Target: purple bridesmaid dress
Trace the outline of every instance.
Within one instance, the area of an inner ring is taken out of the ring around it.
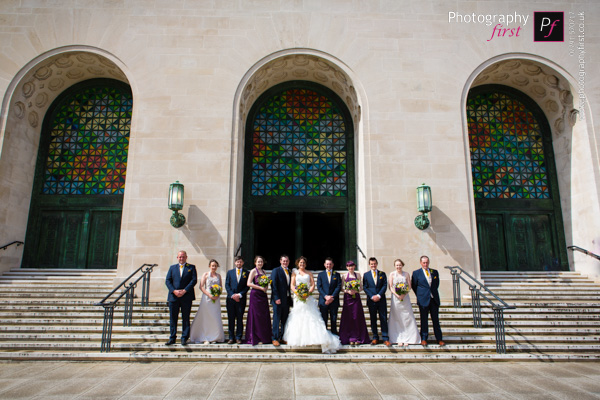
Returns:
[[[251,289],[249,299],[250,302],[247,316],[246,327],[246,332],[245,343],[253,345],[256,345],[260,342],[264,344],[271,343],[271,322],[268,298],[267,294],[261,290]],[[253,283],[257,285],[259,276],[258,270],[253,282]]]
[[[354,298],[349,294],[345,293],[340,325],[339,332],[340,342],[345,345],[349,344],[351,342],[358,342],[364,344],[370,343],[363,307],[361,300],[360,293],[356,293]],[[345,280],[347,282],[354,279],[347,274]]]

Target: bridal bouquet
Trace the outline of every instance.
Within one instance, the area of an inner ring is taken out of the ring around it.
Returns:
[[[268,287],[268,285],[272,283],[272,280],[266,275],[260,275],[258,279],[258,285],[264,288]]]
[[[409,293],[410,290],[407,284],[405,283],[400,282],[395,285],[395,290],[396,294],[400,295],[404,295]]]
[[[212,296],[220,296],[222,292],[222,287],[217,284],[215,284],[210,287],[210,292]],[[212,300],[212,301],[214,304],[216,300]]]
[[[359,280],[355,279],[353,280],[347,281],[345,284],[345,290],[352,290],[358,292],[360,291],[360,284]],[[356,298],[356,294],[352,294],[352,298]]]
[[[308,297],[310,293],[309,293],[307,284],[303,283],[301,283],[297,285],[296,290],[296,294],[299,301],[305,302]]]

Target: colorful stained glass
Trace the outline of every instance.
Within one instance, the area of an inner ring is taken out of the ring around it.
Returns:
[[[518,100],[503,93],[493,92],[469,97],[467,104],[467,112],[473,183],[475,199],[550,199],[550,193],[541,128],[533,114]]]
[[[341,113],[332,101],[323,95],[309,89],[289,89],[269,98],[260,108],[253,122],[251,195],[256,196],[347,196],[347,144],[345,131],[346,127]]]
[[[129,136],[132,110],[132,100],[131,95],[113,87],[90,87],[68,97],[58,108],[51,123],[50,132],[51,137],[48,156],[46,161],[42,194],[79,195],[101,194],[106,195],[123,194],[126,174]]]

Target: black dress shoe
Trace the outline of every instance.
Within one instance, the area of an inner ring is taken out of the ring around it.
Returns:
[[[236,342],[237,344],[241,344],[242,342],[242,340],[241,339],[237,339]]]
[[[181,340],[181,344],[182,346],[186,346],[187,344],[187,338],[186,340],[185,338]]]
[[[227,344],[234,344],[235,343],[234,339],[229,339],[231,340],[228,340]]]
[[[170,339],[169,341],[164,344],[167,345],[167,346],[175,344],[175,340],[174,339]]]

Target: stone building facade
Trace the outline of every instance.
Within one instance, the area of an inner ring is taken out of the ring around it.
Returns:
[[[498,2],[253,0],[200,1],[190,0],[11,0],[0,3],[0,245],[16,240],[26,241],[24,246],[8,248],[0,254],[0,271],[16,267],[115,267],[120,280],[144,263],[158,263],[152,287],[157,299],[164,295],[162,281],[179,248],[203,271],[212,257],[229,269],[238,249],[249,268],[255,251],[279,252],[272,243],[288,246],[291,257],[314,253],[312,268],[321,268],[320,258],[329,245],[336,247],[336,267],[354,258],[365,271],[366,257],[377,256],[382,270],[391,272],[395,258],[403,258],[409,272],[418,267],[419,256],[426,253],[441,272],[443,297],[451,297],[447,265],[459,265],[477,276],[482,269],[569,269],[600,276],[600,263],[587,256],[565,250],[571,244],[600,253],[600,182],[598,157],[600,86],[598,71],[600,6],[596,1]],[[294,90],[317,94],[336,107],[344,128],[339,144],[327,135],[310,149],[292,128],[262,154],[254,137],[263,108]],[[64,110],[89,83],[113,89],[127,98],[112,115],[89,128],[89,135],[121,129],[125,139],[104,139],[104,150],[118,158],[110,170],[88,186],[76,182],[106,156],[72,143],[74,124],[63,129],[62,151],[56,145],[54,127],[73,123]],[[254,176],[253,157],[264,156],[270,166],[275,147],[282,152],[278,174],[304,163],[305,174],[321,161],[335,166],[323,172],[321,185],[345,184],[312,192],[274,191],[268,196],[259,190],[274,188]],[[171,227],[166,191],[175,180],[185,184],[184,227]],[[432,187],[433,205],[430,228],[416,229],[416,188],[423,182]],[[540,10],[564,32],[564,41],[534,41],[535,26],[549,31],[551,25],[534,21]],[[526,115],[512,145],[501,115],[522,112]],[[285,156],[287,139],[303,142],[302,161]],[[79,149],[67,167],[66,151],[68,146]],[[72,192],[59,179],[70,171]],[[512,161],[496,159],[499,153],[511,153]],[[513,104],[502,112],[488,105]],[[533,147],[519,150],[528,139]]]

